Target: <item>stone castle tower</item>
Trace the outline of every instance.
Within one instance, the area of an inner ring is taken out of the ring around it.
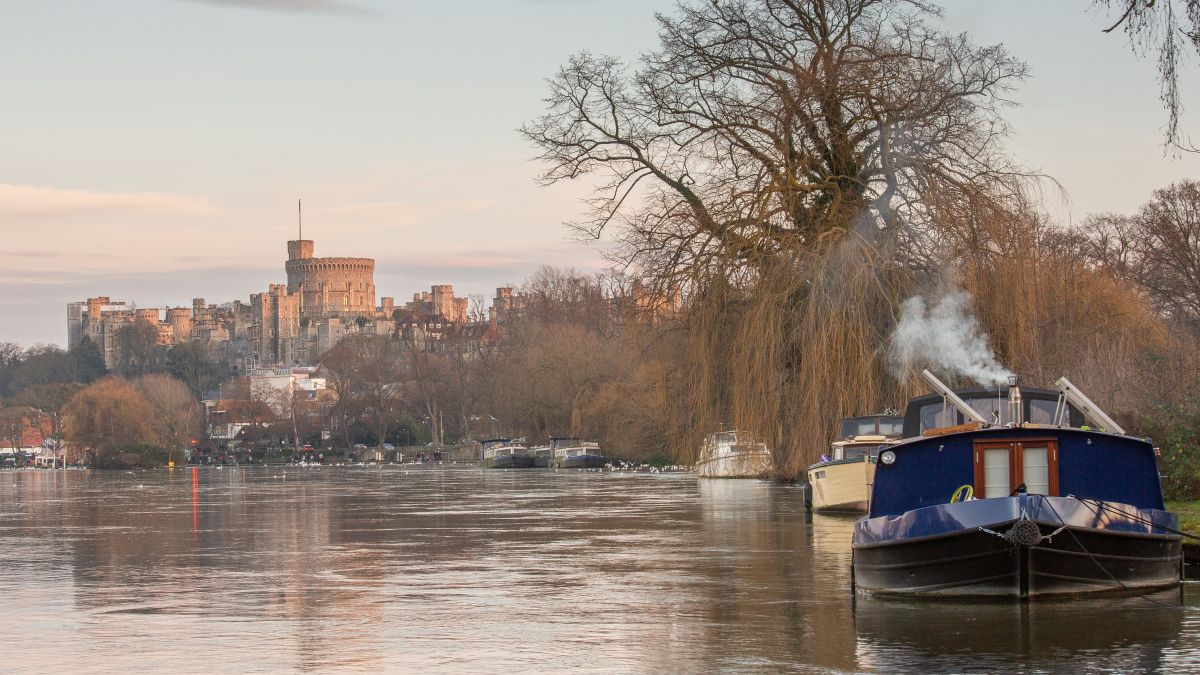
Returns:
[[[374,316],[375,310],[374,259],[341,257],[319,258],[314,257],[314,241],[301,239],[287,242],[288,258],[285,264],[288,294],[300,296],[300,317],[315,319],[332,316],[358,315],[363,316]]]

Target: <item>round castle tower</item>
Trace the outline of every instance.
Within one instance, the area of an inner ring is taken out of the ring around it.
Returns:
[[[315,243],[311,240],[293,240],[287,242],[288,259],[285,265],[287,276],[287,289],[289,295],[301,294],[301,316],[312,318],[343,315],[373,315],[375,311],[375,289],[373,277],[375,263],[373,259],[341,257],[319,258],[313,257]]]

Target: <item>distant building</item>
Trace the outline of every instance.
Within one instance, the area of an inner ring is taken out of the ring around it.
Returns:
[[[24,406],[0,406],[0,449],[35,451],[40,451],[52,433],[52,425],[49,415],[35,408]]]
[[[140,322],[154,327],[156,344],[167,346],[184,343],[201,343],[213,359],[224,360],[242,372],[263,368],[312,365],[325,352],[349,335],[398,335],[400,322],[445,326],[470,323],[469,299],[456,297],[452,285],[433,285],[429,292],[415,293],[412,301],[398,308],[392,297],[383,297],[376,307],[373,259],[344,257],[314,258],[314,241],[299,239],[287,242],[286,284],[270,284],[265,292],[251,294],[248,302],[236,301],[218,306],[206,303],[204,298],[194,298],[191,307],[146,308],[100,296],[67,305],[68,338],[71,345],[86,337],[98,346],[107,366],[113,369],[120,361],[118,333],[124,327]]]

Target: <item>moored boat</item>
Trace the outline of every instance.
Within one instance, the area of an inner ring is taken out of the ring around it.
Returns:
[[[831,444],[830,453],[822,461],[812,465],[806,471],[811,507],[816,510],[866,511],[875,470],[875,461],[879,450],[899,442],[902,435],[903,418],[895,415],[868,415],[843,419],[839,424],[838,439]]]
[[[903,441],[879,454],[868,515],[856,523],[853,541],[853,573],[857,591],[945,596],[979,596],[1020,599],[1100,592],[1136,593],[1177,586],[1181,579],[1181,538],[1176,515],[1165,510],[1154,448],[1148,440],[1130,436],[1065,378],[1057,382],[1058,391],[1019,388],[1013,378],[1007,387],[954,392],[925,372],[938,394],[914,399],[906,410]]]
[[[583,469],[602,468],[608,463],[608,459],[603,455],[601,447],[598,443],[591,441],[585,441],[578,438],[551,438],[551,446],[554,456],[553,460],[556,467],[566,469]]]
[[[531,468],[534,464],[534,459],[523,442],[519,440],[515,441],[505,438],[498,438],[481,441],[481,457],[480,466],[484,468]]]
[[[773,462],[770,451],[765,444],[752,438],[748,433],[739,431],[724,431],[709,435],[702,446],[700,456],[695,467],[697,476],[703,478],[755,478],[767,476],[773,470]]]
[[[547,445],[541,445],[528,448],[528,453],[532,458],[534,468],[547,468],[551,467],[553,459],[553,452],[551,446]]]

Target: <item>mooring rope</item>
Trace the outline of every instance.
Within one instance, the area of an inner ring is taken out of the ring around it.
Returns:
[[[1175,606],[1151,598],[1145,593],[1141,593],[1129,587],[1116,577],[1085,547],[1072,530],[1068,528],[1068,533],[1072,538],[1077,546],[1113,581],[1128,593],[1132,594],[1149,602],[1165,607],[1173,607]],[[1041,500],[1046,504],[1064,526],[1062,527],[1066,527],[1065,521],[1057,511],[1049,499]]]

